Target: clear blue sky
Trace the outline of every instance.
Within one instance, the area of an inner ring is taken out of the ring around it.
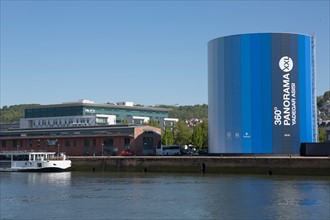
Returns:
[[[173,104],[186,105],[207,103],[207,42],[212,39],[231,34],[262,32],[291,32],[307,34],[315,33],[317,44],[317,95],[323,94],[330,87],[329,70],[329,1],[178,1],[16,1],[1,1],[1,106],[7,105],[36,103],[43,104],[53,104],[82,99],[89,99],[99,103],[123,101],[132,101],[137,104],[151,105],[160,104]]]

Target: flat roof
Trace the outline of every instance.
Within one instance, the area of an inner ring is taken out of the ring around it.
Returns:
[[[100,107],[118,109],[128,109],[132,110],[132,109],[136,110],[140,110],[159,111],[167,112],[173,109],[161,108],[152,107],[136,106],[126,106],[122,105],[106,104],[85,103],[64,103],[62,104],[58,104],[42,105],[26,108],[27,109],[35,109],[46,108],[65,107],[85,106],[88,107]]]
[[[22,129],[18,128],[12,129],[5,131],[0,132],[3,134],[18,133],[24,133],[43,132],[59,132],[80,131],[99,130],[108,130],[127,129],[133,129],[137,127],[142,127],[144,126],[130,125],[110,125],[102,126],[98,125],[100,126],[84,126],[66,127],[62,127],[42,128],[32,128]]]

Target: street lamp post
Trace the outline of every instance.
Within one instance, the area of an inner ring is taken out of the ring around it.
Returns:
[[[102,157],[104,153],[104,143],[101,144],[102,148]]]
[[[57,147],[58,147],[57,152],[58,150],[58,155],[60,155],[60,149],[59,151],[60,147],[60,144],[58,142]]]

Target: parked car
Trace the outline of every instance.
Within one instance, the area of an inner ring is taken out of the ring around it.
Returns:
[[[207,155],[208,155],[208,151],[204,150],[199,150],[198,153],[198,155],[204,155],[202,156]]]
[[[184,155],[190,155],[188,156],[198,155],[197,152],[196,147],[192,145],[184,145],[182,149],[181,150],[181,154]]]
[[[130,150],[124,150],[121,152],[121,156],[133,156],[133,152]]]

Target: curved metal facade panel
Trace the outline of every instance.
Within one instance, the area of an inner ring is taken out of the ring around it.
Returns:
[[[301,142],[312,142],[316,131],[312,129],[314,123],[313,112],[314,108],[313,103],[311,63],[311,37],[306,35],[283,33],[262,33],[258,34],[247,34],[228,36],[215,39],[208,42],[208,82],[209,116],[209,153],[256,153],[299,154]]]

